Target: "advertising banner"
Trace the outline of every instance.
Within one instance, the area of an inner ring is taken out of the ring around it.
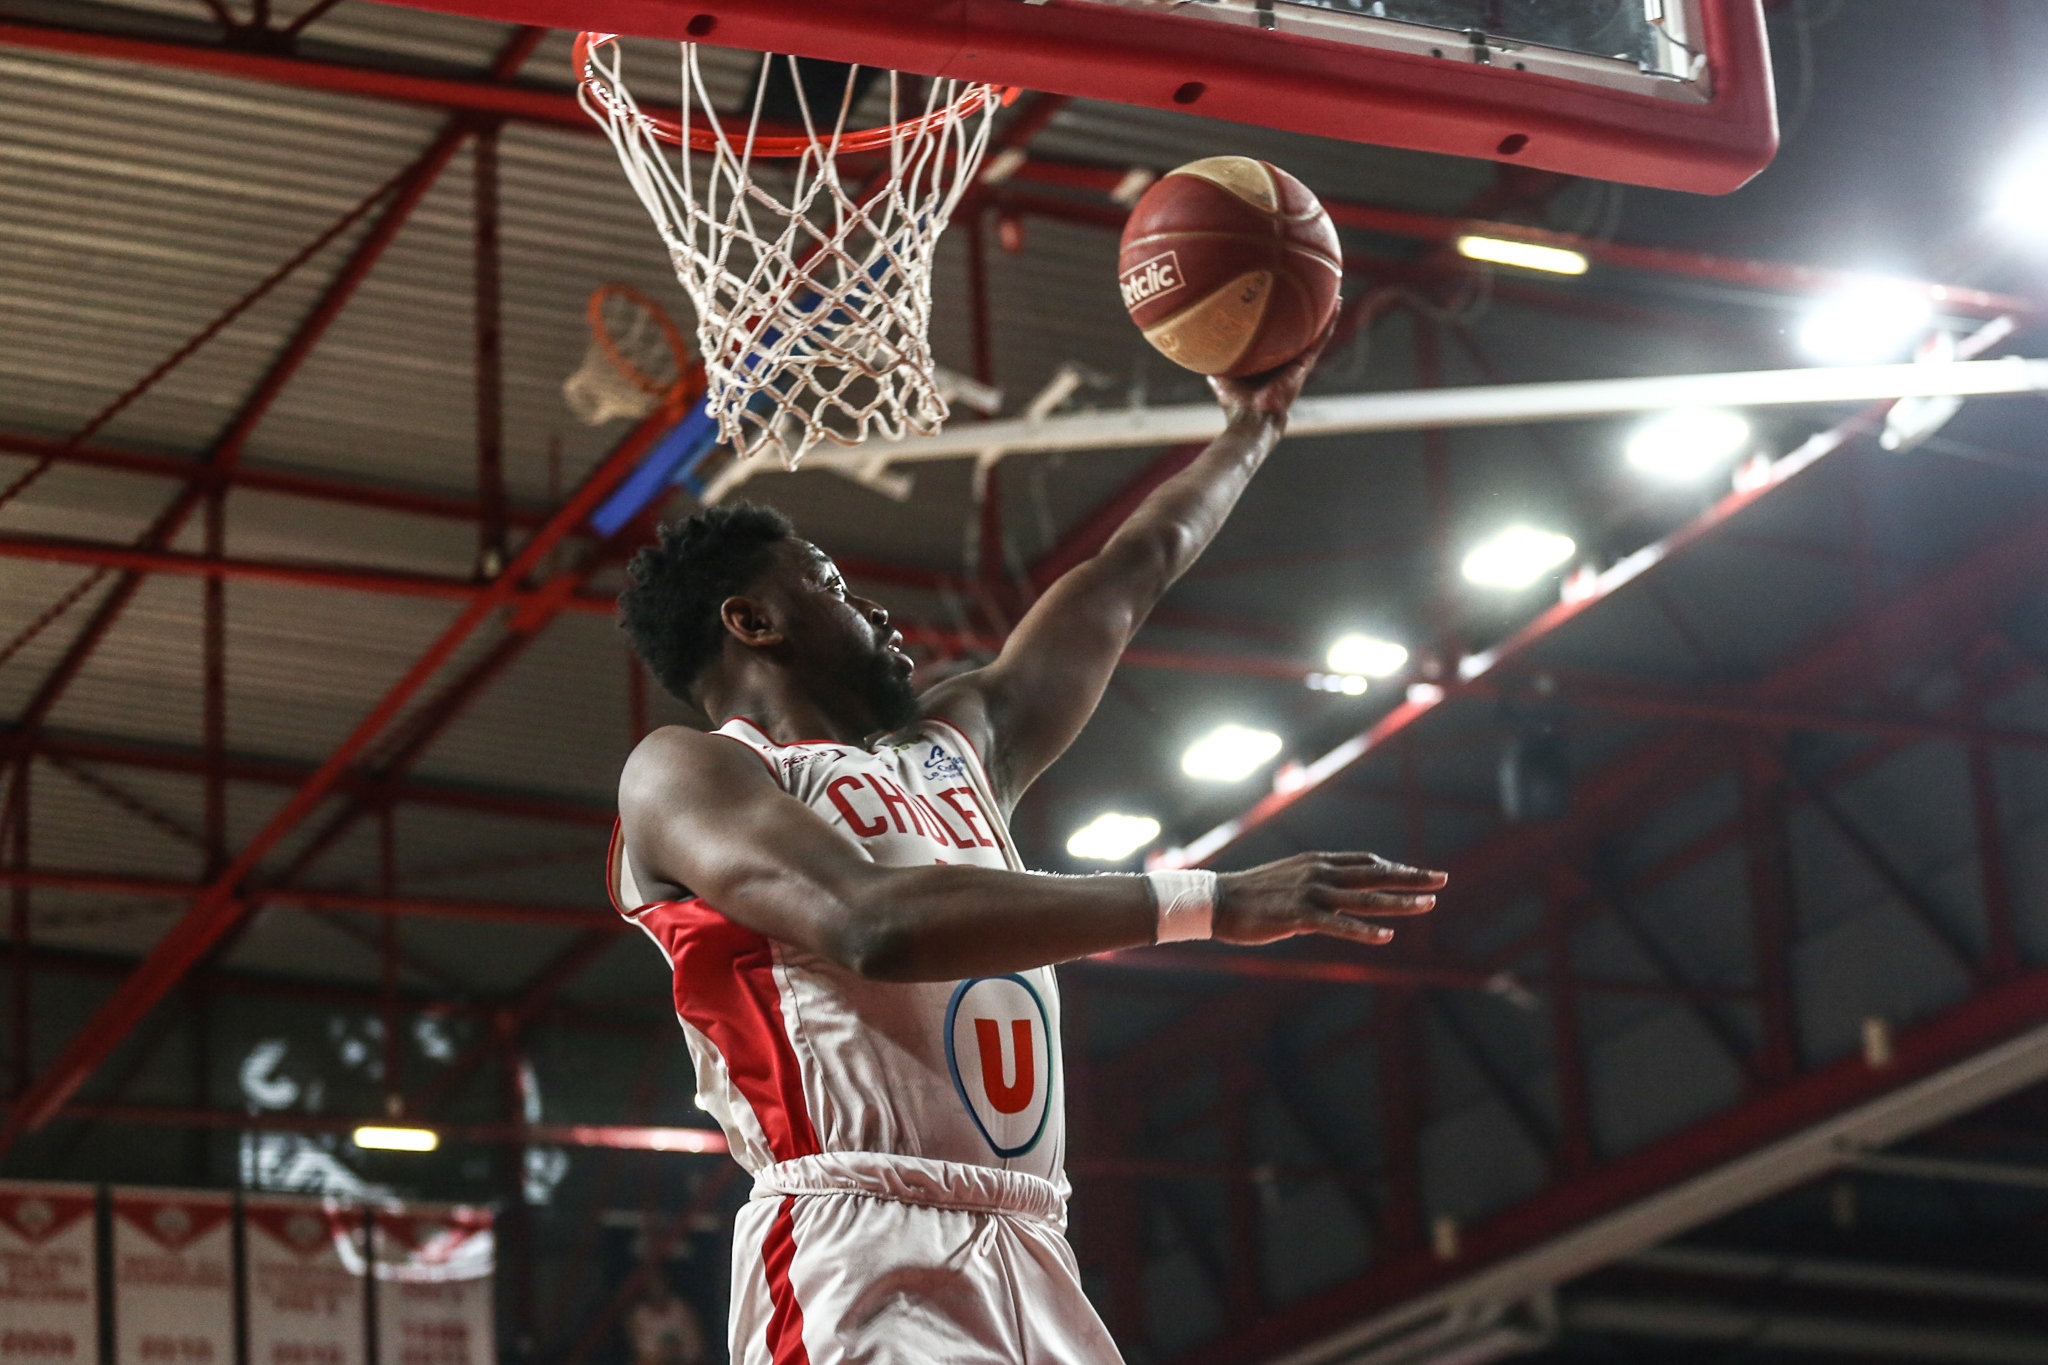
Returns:
[[[0,1181],[0,1365],[99,1365],[96,1196],[91,1186]]]
[[[114,1365],[235,1365],[232,1199],[225,1195],[188,1191],[117,1188],[112,1192]]]
[[[378,1365],[495,1365],[493,1278],[495,1253],[491,1214],[485,1209],[417,1205],[402,1212],[377,1211],[374,1222],[374,1261],[377,1284]]]
[[[244,1206],[248,1365],[365,1365],[367,1350],[367,1298],[362,1259],[363,1216],[361,1208],[314,1199],[249,1195]]]

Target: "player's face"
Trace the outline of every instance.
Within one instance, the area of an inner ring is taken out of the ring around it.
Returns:
[[[852,689],[886,731],[902,727],[917,716],[916,695],[911,686],[912,661],[902,648],[902,635],[891,627],[888,612],[877,603],[852,593],[834,562],[815,547],[802,543],[796,549],[800,588],[798,607],[805,619],[803,654],[829,675],[832,685]]]

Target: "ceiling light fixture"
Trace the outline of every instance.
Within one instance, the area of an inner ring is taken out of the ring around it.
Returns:
[[[358,1127],[353,1131],[352,1138],[356,1146],[362,1149],[424,1153],[436,1151],[440,1144],[439,1134],[431,1129],[411,1127],[367,1125]]]
[[[1182,769],[1188,776],[1204,780],[1231,782],[1242,780],[1277,755],[1282,747],[1282,739],[1275,733],[1226,723],[1194,743],[1183,754]]]
[[[1577,548],[1573,538],[1524,526],[1513,526],[1500,532],[1468,553],[1461,565],[1463,576],[1476,585],[1521,590],[1572,557]]]
[[[1107,811],[1073,833],[1067,842],[1067,851],[1072,857],[1118,863],[1157,839],[1162,828],[1156,819]]]
[[[1400,672],[1409,659],[1409,652],[1405,646],[1392,641],[1360,634],[1346,634],[1331,644],[1326,655],[1326,663],[1333,672],[1345,675],[1360,675],[1370,678],[1385,678]]]
[[[1306,675],[1304,680],[1308,689],[1354,696],[1362,695],[1368,690],[1369,680],[1360,674],[1330,674],[1311,672]]]
[[[1563,275],[1584,275],[1589,267],[1588,258],[1581,252],[1520,241],[1477,235],[1464,235],[1457,238],[1456,247],[1460,254],[1470,259]]]
[[[1801,323],[1797,337],[1800,347],[1816,362],[1834,365],[1875,364],[1898,360],[1920,338],[1934,318],[1933,303],[1926,288],[1906,281],[1876,279],[1820,300]]]
[[[1690,482],[1703,477],[1743,453],[1752,437],[1750,424],[1740,415],[1723,410],[1680,410],[1658,415],[1636,428],[1629,438],[1624,452],[1628,463],[1636,469],[1668,480]]]
[[[2000,227],[2019,235],[2039,240],[2048,237],[2048,138],[2038,138],[2012,159],[1993,199],[1991,216]]]

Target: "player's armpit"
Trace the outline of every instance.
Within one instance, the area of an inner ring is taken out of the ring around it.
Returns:
[[[1167,582],[1162,571],[1145,574],[1128,545],[1114,555],[1100,554],[1061,577],[1034,605],[991,664],[943,683],[924,694],[921,709],[956,726],[973,742],[986,763],[997,798],[1007,816],[1030,783],[1064,751],[1091,717],[1125,647]]]

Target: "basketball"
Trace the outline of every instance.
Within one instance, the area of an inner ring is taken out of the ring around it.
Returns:
[[[1331,219],[1317,198],[1296,178],[1268,162],[1240,156],[1215,156],[1188,163],[1160,178],[1136,203],[1121,236],[1118,282],[1126,309],[1149,342],[1173,362],[1204,375],[1234,377],[1258,374],[1294,359],[1317,339],[1334,309],[1342,276],[1341,247]]]

